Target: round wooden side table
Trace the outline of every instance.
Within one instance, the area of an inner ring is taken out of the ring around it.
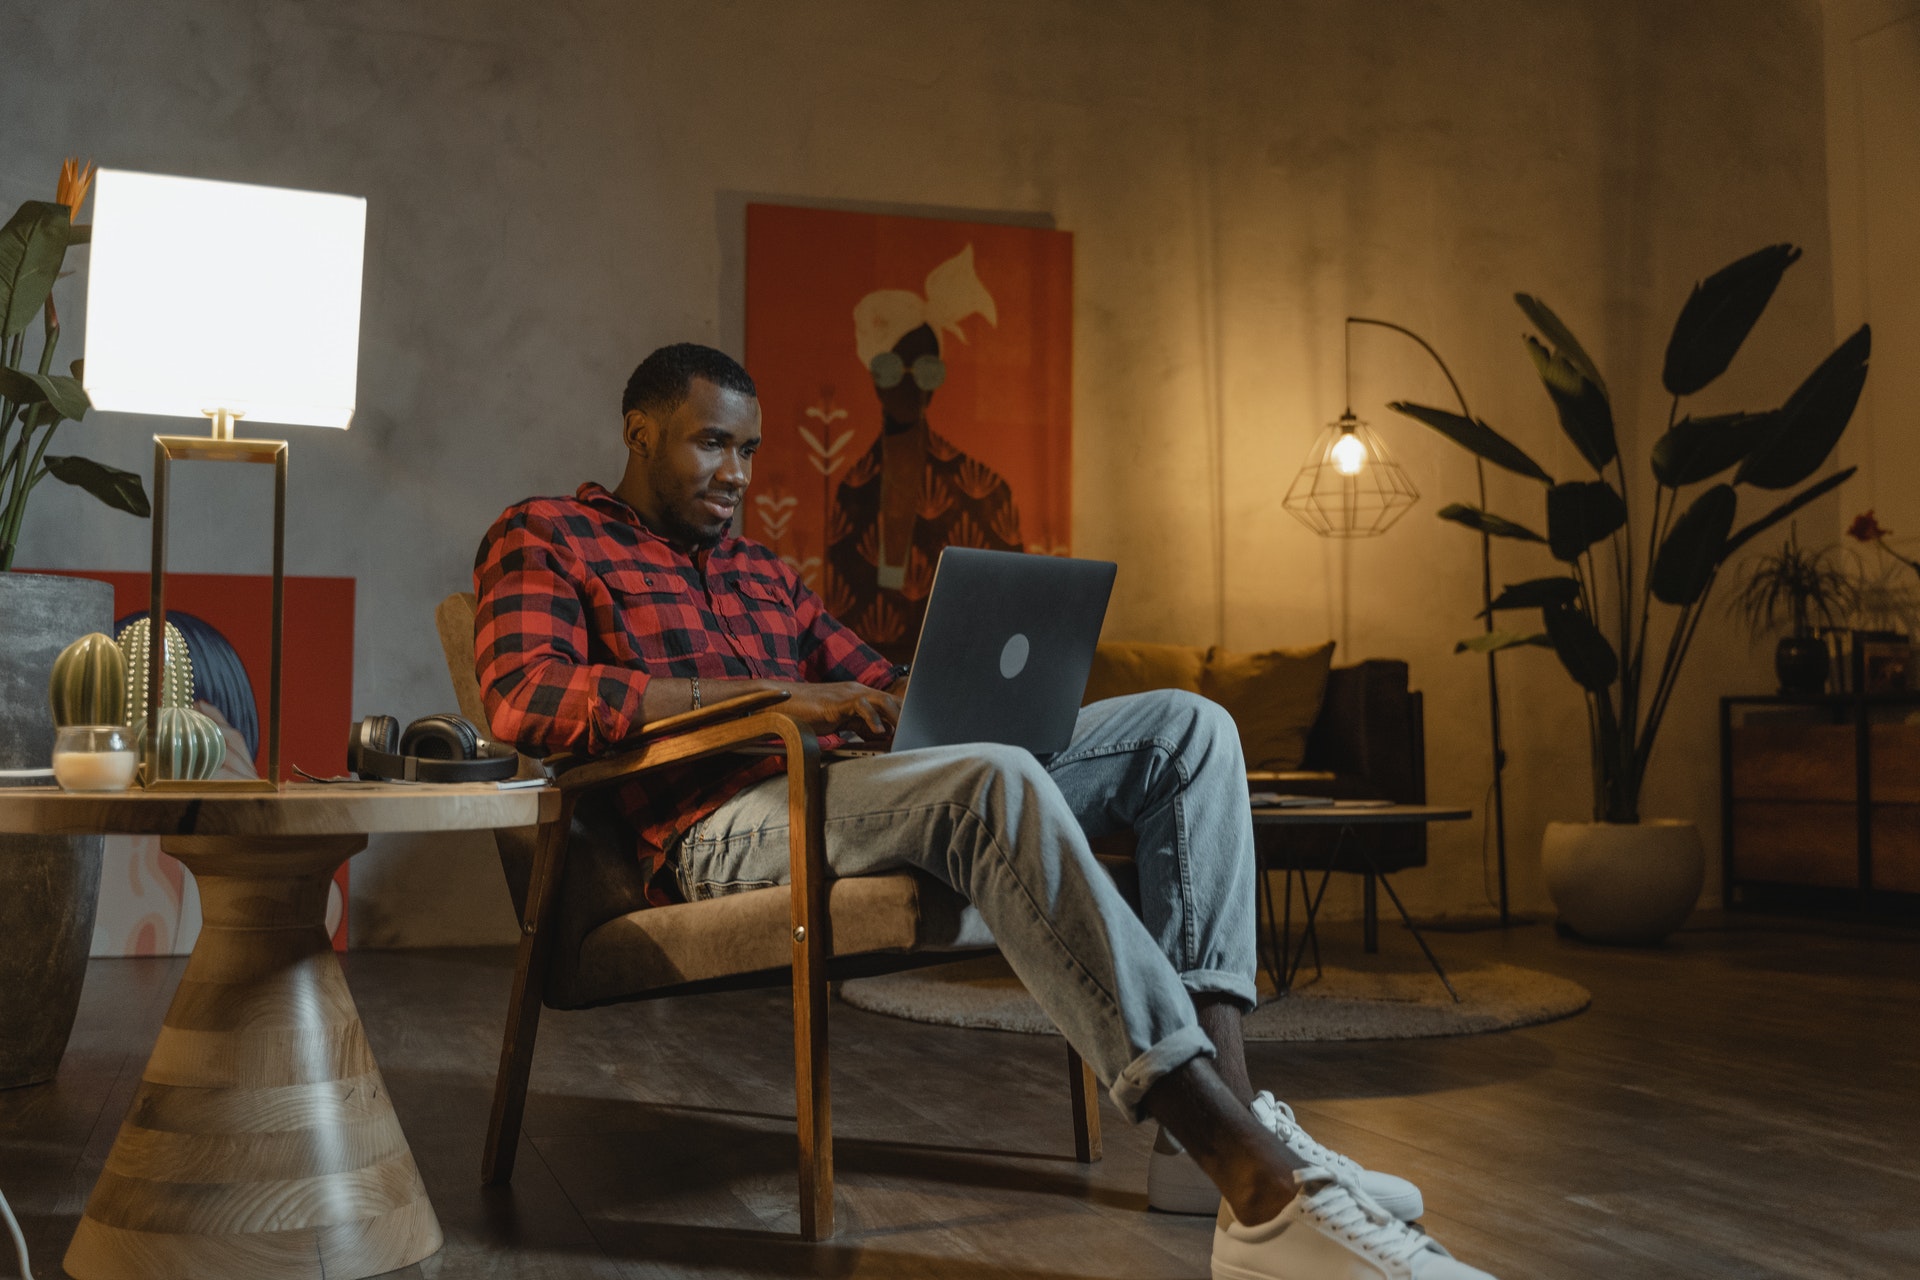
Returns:
[[[332,872],[374,833],[532,826],[557,814],[557,792],[475,785],[348,784],[285,787],[277,793],[181,792],[86,795],[46,789],[0,789],[0,832],[153,834],[196,875],[204,922],[136,1093],[63,1262],[74,1280],[262,1280],[273,1277],[354,1280],[411,1265],[439,1250],[442,1234],[323,925]]]

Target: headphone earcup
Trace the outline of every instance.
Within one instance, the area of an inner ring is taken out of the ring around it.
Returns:
[[[399,740],[399,754],[427,760],[465,761],[474,759],[478,751],[479,735],[476,729],[461,717],[450,714],[437,714],[421,718],[409,724]]]
[[[350,735],[347,754],[348,769],[364,778],[383,775],[368,772],[368,752],[391,754],[396,752],[399,735],[399,723],[393,716],[373,715],[363,718]]]

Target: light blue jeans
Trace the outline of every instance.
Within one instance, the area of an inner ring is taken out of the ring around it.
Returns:
[[[832,761],[825,769],[825,859],[834,875],[852,876],[912,867],[949,884],[976,907],[1011,966],[1049,1017],[1094,1069],[1124,1113],[1137,1122],[1143,1095],[1168,1072],[1215,1050],[1196,1022],[1193,995],[1221,995],[1247,1010],[1256,1004],[1255,857],[1242,752],[1234,722],[1219,706],[1189,693],[1158,691],[1099,702],[1081,710],[1070,745],[1043,763],[1025,750],[983,743]],[[690,901],[788,880],[787,783],[777,776],[740,793],[689,832],[675,856],[680,887]],[[1131,828],[1136,834],[1141,910],[1137,915],[1089,850],[1088,839]]]

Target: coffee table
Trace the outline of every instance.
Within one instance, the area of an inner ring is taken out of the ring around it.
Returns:
[[[1321,867],[1309,868],[1290,864],[1284,867],[1288,877],[1283,908],[1284,926],[1275,919],[1266,858],[1261,859],[1261,899],[1268,929],[1262,962],[1279,992],[1289,992],[1311,939],[1317,967],[1319,954],[1314,921],[1333,872],[1356,870],[1341,866],[1342,852],[1349,849],[1362,863],[1357,872],[1368,876],[1368,951],[1375,950],[1371,890],[1376,881],[1387,890],[1391,902],[1455,1003],[1461,1000],[1446,972],[1407,913],[1386,875],[1363,843],[1350,838],[1360,828],[1466,820],[1472,816],[1470,808],[1416,804],[1370,804],[1363,806],[1339,803],[1321,806],[1257,807],[1252,810],[1254,825],[1274,827],[1338,827],[1339,839]],[[1308,911],[1298,950],[1291,955],[1292,873],[1301,871],[1302,895]],[[1308,892],[1306,874],[1312,869],[1322,872],[1317,891]]]
[[[166,791],[91,796],[43,788],[0,789],[0,831],[41,834],[152,834],[196,875],[204,922],[135,1096],[63,1262],[74,1280],[356,1279],[411,1265],[439,1250],[443,1236],[323,926],[334,868],[365,846],[368,833],[528,827],[557,816],[559,793],[549,788],[502,791],[492,784],[437,786],[363,783],[332,786],[287,785],[276,793]]]

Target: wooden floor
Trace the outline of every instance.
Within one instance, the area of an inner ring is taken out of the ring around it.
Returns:
[[[347,975],[448,1237],[441,1254],[398,1275],[447,1278],[812,1276],[1065,1278],[1205,1276],[1211,1223],[1144,1212],[1144,1169],[1150,1134],[1107,1113],[1107,1159],[1087,1171],[1072,1162],[1061,1051],[1056,1040],[917,1026],[834,1006],[832,1043],[839,1164],[839,1236],[818,1247],[796,1241],[788,1020],[779,995],[752,993],[545,1018],[516,1182],[506,1193],[482,1193],[476,1175],[509,968],[507,951],[357,953]],[[1661,951],[1607,950],[1565,942],[1541,925],[1500,933],[1434,935],[1439,954],[1457,966],[1500,958],[1572,976],[1595,993],[1590,1011],[1552,1026],[1457,1040],[1253,1048],[1254,1080],[1292,1100],[1315,1136],[1369,1164],[1411,1176],[1425,1188],[1429,1228],[1458,1254],[1504,1278],[1920,1277],[1920,934],[1708,916]],[[147,1054],[182,961],[96,960],[73,1043],[56,1084],[0,1093],[0,1184],[23,1220],[39,1276],[53,1276]],[[1401,930],[1383,930],[1390,963],[1419,961]],[[1329,939],[1344,963],[1358,939]]]

